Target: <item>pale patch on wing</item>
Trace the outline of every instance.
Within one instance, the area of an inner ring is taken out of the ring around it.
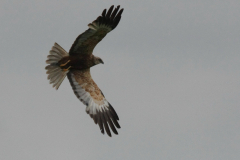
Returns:
[[[117,121],[119,120],[119,119],[115,111],[108,101],[105,98],[98,87],[92,79],[90,74],[90,70],[88,69],[86,70],[74,70],[69,72],[68,75],[69,80],[74,92],[77,97],[82,103],[86,105],[86,111],[93,119],[95,123],[99,125],[101,132],[104,133],[104,128],[109,136],[111,136],[111,133],[109,129],[109,126],[115,134],[119,134],[118,133],[115,127],[120,128],[120,126]]]
[[[84,103],[87,106],[86,111],[90,113],[91,114],[93,113],[93,109],[94,110],[102,111],[102,107],[103,108],[107,109],[107,106],[108,104],[106,100],[103,96],[99,97],[101,98],[99,102],[99,99],[94,99],[94,97],[92,97],[92,91],[94,94],[95,88],[94,89],[93,84],[88,84],[88,82],[80,81],[83,83],[79,84],[77,81],[74,74],[72,73],[70,73],[71,79],[74,86],[74,92],[80,101]]]

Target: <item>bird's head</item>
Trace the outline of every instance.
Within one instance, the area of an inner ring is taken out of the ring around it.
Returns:
[[[100,63],[104,64],[103,60],[99,57],[96,57],[95,55],[94,63],[95,61],[95,65],[100,64]]]

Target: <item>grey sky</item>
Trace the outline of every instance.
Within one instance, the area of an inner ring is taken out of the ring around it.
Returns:
[[[1,102],[0,113],[0,160],[64,160],[87,159],[111,160],[134,159],[144,160],[148,159],[187,160],[233,160],[240,159],[240,37],[240,0],[205,0],[201,1],[191,0],[173,0],[123,1],[109,0],[103,1],[89,0],[85,1],[73,0],[40,0],[1,0],[0,5],[0,44],[1,48],[0,69],[1,82],[0,87]],[[94,54],[103,59],[105,65],[99,65],[91,69],[92,76],[108,100],[113,106],[119,115],[121,128],[118,135],[110,138],[106,135],[102,135],[99,129],[85,111],[85,107],[75,96],[66,78],[58,91],[52,88],[48,81],[44,70],[46,57],[54,42],[58,42],[64,49],[69,50],[73,42],[78,35],[87,29],[87,25],[100,15],[104,8],[109,8],[112,4],[121,6],[125,9],[118,27],[104,38],[94,50]]]

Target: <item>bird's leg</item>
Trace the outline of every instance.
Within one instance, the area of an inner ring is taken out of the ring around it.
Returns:
[[[64,72],[65,70],[65,72],[69,70],[71,67],[70,65],[67,69],[63,69]]]
[[[66,65],[71,61],[69,60],[65,63],[60,65],[61,67]]]

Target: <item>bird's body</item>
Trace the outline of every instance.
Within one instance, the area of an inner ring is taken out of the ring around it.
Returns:
[[[118,133],[115,127],[120,128],[118,121],[119,119],[117,114],[109,102],[105,98],[102,92],[97,85],[93,80],[90,73],[90,68],[98,64],[103,63],[102,59],[92,54],[94,47],[111,31],[117,26],[120,20],[123,9],[119,10],[120,6],[118,6],[113,10],[114,6],[111,6],[108,11],[104,10],[100,16],[94,21],[88,25],[89,29],[84,32],[77,37],[70,50],[68,54],[61,46],[56,43],[54,45],[50,51],[50,55],[48,55],[48,60],[45,62],[50,65],[46,66],[48,78],[55,88],[58,89],[65,77],[67,76],[74,92],[78,99],[86,105],[86,111],[93,119],[95,123],[99,125],[101,132],[104,133],[104,129],[110,137],[111,133],[109,127],[109,125],[111,129],[115,134],[119,134]]]
[[[83,69],[87,69],[94,66],[95,64],[96,66],[95,61],[95,56],[91,55],[87,55],[89,56],[70,56],[64,57],[58,62],[59,66],[61,66],[62,69],[66,69],[70,67],[72,68],[70,69],[76,69],[80,70]]]

